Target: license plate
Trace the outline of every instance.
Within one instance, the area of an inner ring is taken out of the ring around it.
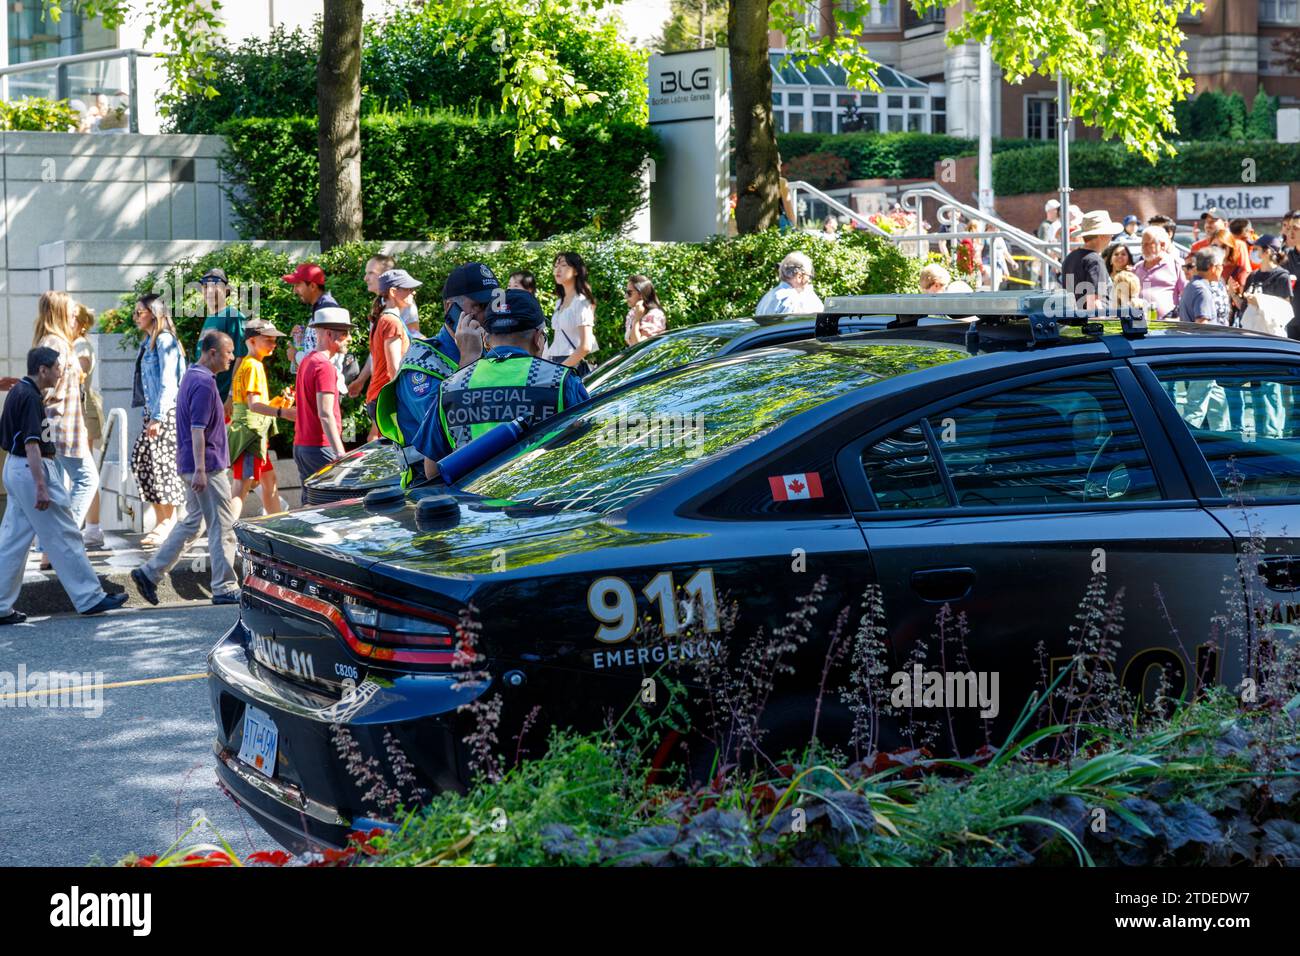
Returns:
[[[238,757],[243,762],[255,768],[268,777],[273,777],[278,749],[278,729],[268,714],[249,704],[245,712],[243,737]]]

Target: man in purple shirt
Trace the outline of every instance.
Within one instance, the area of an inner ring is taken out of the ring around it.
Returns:
[[[130,576],[148,602],[158,604],[157,583],[177,562],[206,521],[213,604],[238,604],[240,591],[233,571],[234,553],[233,525],[238,513],[228,472],[230,467],[222,401],[214,376],[230,369],[234,359],[234,343],[228,335],[217,330],[207,330],[200,340],[200,360],[189,368],[181,379],[176,409],[177,445],[177,470],[186,483],[186,506],[184,515],[148,562],[133,570]]]

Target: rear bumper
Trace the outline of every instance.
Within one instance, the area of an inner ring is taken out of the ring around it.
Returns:
[[[214,748],[220,785],[277,841],[292,849],[344,845],[354,817],[390,817],[398,800],[408,808],[444,791],[463,791],[471,775],[462,742],[468,727],[456,708],[485,692],[486,687],[453,689],[457,674],[371,673],[350,700],[338,700],[267,670],[252,659],[244,626],[238,622],[208,655],[208,684],[217,730]],[[250,703],[270,715],[279,733],[275,773],[269,777],[238,759],[246,709]],[[409,766],[402,774],[395,773],[391,753],[400,748]],[[358,766],[377,768],[378,778],[357,772]]]

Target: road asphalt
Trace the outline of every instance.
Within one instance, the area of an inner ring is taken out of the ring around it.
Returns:
[[[0,865],[111,865],[127,854],[162,854],[202,813],[213,825],[190,839],[215,842],[218,831],[239,855],[277,846],[217,788],[212,749],[213,717],[204,672],[206,652],[238,617],[238,608],[201,604],[167,608],[126,609],[90,619],[76,615],[33,616],[23,625],[0,627]],[[41,694],[32,679],[56,671],[79,674],[83,693]]]

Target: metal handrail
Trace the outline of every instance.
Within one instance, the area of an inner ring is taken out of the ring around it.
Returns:
[[[1047,289],[1053,285],[1051,270],[1057,265],[1049,244],[993,215],[961,202],[937,184],[910,188],[901,193],[898,202],[903,211],[915,214],[918,224],[922,219],[921,203],[928,198],[940,202],[937,217],[941,225],[952,227],[960,217],[979,221],[991,227],[978,232],[947,231],[940,233],[919,232],[914,234],[892,233],[881,228],[861,214],[804,181],[789,182],[792,204],[797,204],[798,192],[805,192],[819,200],[857,225],[898,245],[908,242],[916,244],[917,258],[924,260],[929,256],[929,243],[967,238],[989,240],[1001,238],[1009,244],[1027,251],[1032,259],[1042,264]],[[1002,277],[997,256],[990,255],[990,281],[993,288],[997,288]]]
[[[904,211],[914,214],[919,222],[922,217],[921,203],[928,198],[940,203],[936,216],[941,225],[952,226],[961,217],[993,227],[977,233],[946,232],[939,234],[923,234],[919,236],[896,236],[898,242],[927,238],[932,241],[935,235],[941,235],[944,239],[976,237],[988,239],[999,238],[1025,251],[1043,266],[1044,288],[1050,288],[1053,283],[1053,271],[1057,266],[1057,260],[1051,253],[1051,245],[989,213],[962,202],[938,185],[912,187],[901,194],[899,204]],[[990,256],[992,285],[996,288],[999,279],[997,257]]]
[[[15,64],[0,66],[0,77],[31,70],[57,68],[64,65],[115,59],[126,57],[169,57],[171,53],[149,51],[137,48],[119,48],[115,49],[52,57]]]
[[[128,60],[127,76],[128,94],[128,130],[132,133],[139,133],[139,120],[138,85],[136,61],[140,58],[158,58],[174,56],[169,52],[157,52],[134,48],[121,48],[53,57],[0,67],[0,99],[8,101],[8,81],[11,76],[30,72],[53,69],[56,75],[56,99],[68,98],[61,94],[67,85],[67,67],[82,63],[116,60],[124,58]]]
[[[116,407],[109,411],[108,418],[101,440],[101,445],[97,465],[100,476],[101,508],[105,494],[112,494],[117,498],[116,505],[119,517],[124,513],[134,519],[134,512],[130,505],[125,503],[129,498],[128,481],[132,481],[128,448],[128,420],[126,408]],[[118,478],[117,487],[110,486],[104,479],[103,468],[110,442],[115,443],[115,462],[118,466]]]
[[[808,193],[841,214],[850,218],[856,225],[880,236],[892,238],[891,234],[871,222],[859,213],[806,182],[801,180],[787,183],[791,190],[791,204],[797,209],[797,197],[800,192]]]

